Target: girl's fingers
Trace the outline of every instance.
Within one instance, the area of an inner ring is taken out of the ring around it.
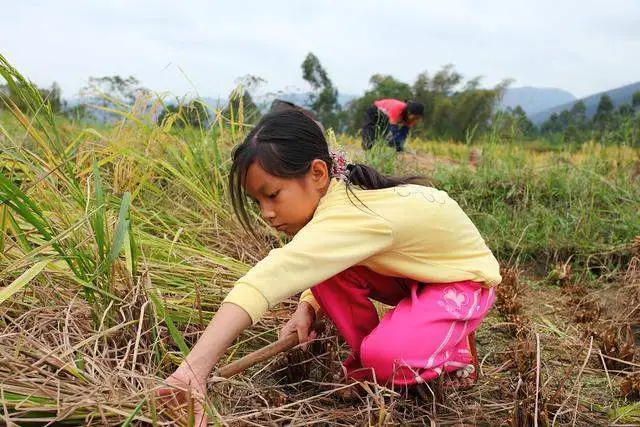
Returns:
[[[295,331],[295,327],[292,325],[291,321],[290,321],[285,324],[285,326],[280,330],[279,335],[279,339],[282,339],[288,336]]]
[[[298,334],[299,339],[299,343],[306,343],[309,339],[309,329],[310,328],[305,325],[297,325],[296,329]]]
[[[315,339],[317,335],[315,331],[313,331],[308,335],[307,340],[307,341],[303,343],[300,347],[301,349],[305,351],[308,349],[309,343],[311,341]]]
[[[174,397],[180,393],[183,393],[184,391],[183,389],[173,386],[164,386],[166,387],[158,388],[156,392],[159,397]]]
[[[179,420],[183,420],[188,417],[189,409],[189,405],[193,404],[194,418],[194,426],[199,427],[205,427],[207,424],[207,417],[204,411],[203,406],[199,399],[195,396],[189,394],[179,390],[168,388],[158,389],[158,394],[160,398],[160,405],[159,405],[161,412],[167,411]]]
[[[159,399],[161,407],[175,407],[180,405],[180,399],[179,399],[181,391],[173,388],[162,388],[157,390],[157,395]]]

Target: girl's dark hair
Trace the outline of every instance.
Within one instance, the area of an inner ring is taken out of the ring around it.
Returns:
[[[313,120],[320,128],[324,133],[324,127],[315,114],[311,111],[303,108],[291,102],[279,99],[275,99],[272,103],[269,111],[274,112],[290,110],[296,110],[300,111]]]
[[[283,111],[292,109],[302,111],[306,115],[316,121],[318,120],[317,116],[312,112],[297,105],[289,101],[279,99],[275,99],[272,103],[269,111],[274,112]]]
[[[232,164],[229,177],[229,191],[233,208],[245,229],[254,232],[247,209],[244,183],[248,169],[252,163],[257,162],[269,174],[282,178],[300,178],[307,173],[314,159],[321,159],[331,171],[332,161],[327,142],[322,131],[312,119],[297,109],[285,109],[266,114],[256,125],[241,144],[235,147],[232,154]],[[422,178],[418,177],[400,177],[386,176],[363,164],[351,164],[347,167],[349,172],[348,176],[347,189],[353,185],[369,190],[380,189],[417,182]]]

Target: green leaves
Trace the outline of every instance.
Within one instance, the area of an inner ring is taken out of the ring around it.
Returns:
[[[93,177],[95,197],[94,203],[95,211],[93,215],[92,222],[93,229],[98,251],[99,261],[104,262],[107,249],[105,221],[104,214],[105,211],[104,206],[104,196],[102,188],[100,171],[95,159],[94,157],[93,164]]]
[[[118,257],[124,243],[127,232],[129,228],[130,222],[129,210],[130,204],[130,193],[125,193],[122,199],[119,212],[118,219],[116,224],[114,237],[107,257],[106,264],[107,268]]]
[[[39,261],[17,278],[10,284],[4,288],[0,288],[0,304],[1,304],[23,288],[31,282],[45,267],[49,262],[49,260],[42,260],[44,261]]]
[[[177,328],[171,315],[167,312],[166,308],[161,299],[162,298],[158,290],[151,286],[151,282],[147,275],[148,282],[147,283],[147,294],[149,298],[153,303],[157,314],[159,318],[163,319],[167,327],[169,334],[185,358],[189,353],[189,348],[186,344],[182,336],[182,334]]]

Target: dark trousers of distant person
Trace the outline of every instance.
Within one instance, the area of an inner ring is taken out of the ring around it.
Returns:
[[[408,134],[408,127],[404,126],[400,126],[390,125],[388,117],[373,104],[367,109],[363,123],[362,130],[362,146],[365,151],[371,149],[376,142],[381,139],[386,141],[388,145],[396,149],[397,153],[404,151],[404,143]]]
[[[371,149],[378,139],[385,139],[385,138],[389,131],[389,124],[388,117],[374,105],[371,105],[366,111],[362,127],[361,137],[362,135],[362,146],[365,151]]]

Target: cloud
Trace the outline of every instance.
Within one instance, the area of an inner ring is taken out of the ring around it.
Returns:
[[[493,85],[505,78],[516,79],[515,86],[524,85],[562,88],[581,96],[635,81],[640,74],[640,63],[632,58],[640,51],[640,2],[629,0],[602,2],[567,0],[514,1],[498,0],[480,2],[469,0],[438,2],[361,0],[301,2],[280,0],[229,2],[189,1],[182,2],[70,1],[48,2],[24,1],[5,4],[3,24],[0,28],[0,49],[21,70],[40,85],[48,85],[55,80],[60,83],[66,96],[72,96],[92,76],[133,74],[146,86],[159,91],[170,91],[177,95],[196,91],[205,96],[226,96],[239,76],[252,73],[268,80],[265,90],[275,91],[289,87],[307,88],[301,77],[300,64],[307,52],[312,51],[318,56],[341,92],[360,93],[365,90],[372,74],[385,73],[410,82],[422,71],[433,73],[446,63],[453,63],[466,77],[483,76],[485,84]]]

